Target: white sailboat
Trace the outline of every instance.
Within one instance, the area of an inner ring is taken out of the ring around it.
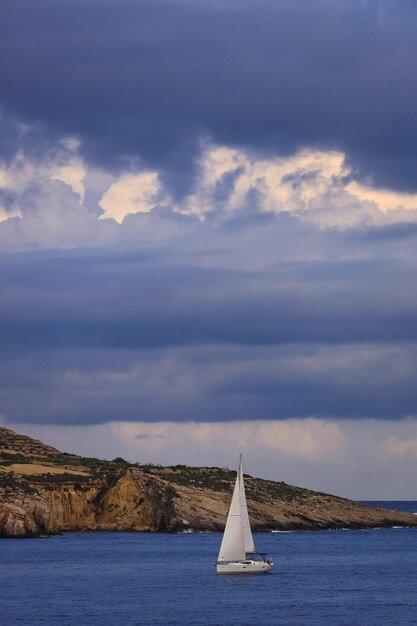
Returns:
[[[256,551],[249,520],[244,484],[242,464],[242,454],[240,454],[239,468],[225,529],[216,566],[218,574],[267,573],[273,565],[271,559],[264,554],[258,555]]]

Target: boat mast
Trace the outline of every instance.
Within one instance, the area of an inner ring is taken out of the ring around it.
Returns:
[[[243,472],[242,453],[240,453],[239,466],[238,476],[239,480],[240,504],[242,525],[245,549],[245,553],[252,553],[256,552],[256,550],[251,530],[248,512],[244,483]]]

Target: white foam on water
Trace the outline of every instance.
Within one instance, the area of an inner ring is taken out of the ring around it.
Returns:
[[[407,528],[406,526],[393,526],[392,529],[400,529]]]

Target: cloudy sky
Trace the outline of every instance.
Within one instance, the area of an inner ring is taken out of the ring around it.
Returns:
[[[235,465],[239,448],[245,452],[248,472],[356,498],[417,499],[417,78],[417,4],[408,0],[47,0],[2,0],[0,31],[1,86],[0,123],[0,422],[71,452],[145,462]]]

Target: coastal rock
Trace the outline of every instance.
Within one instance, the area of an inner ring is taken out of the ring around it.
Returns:
[[[129,468],[103,496],[97,504],[97,520],[96,525],[97,529],[157,531],[169,530],[173,512],[172,500],[174,493],[173,487],[149,476],[136,468]]]
[[[38,441],[4,428],[0,428],[0,537],[31,537],[73,530],[116,530],[177,532],[187,530],[202,530],[221,531],[224,527],[236,474],[227,468],[202,468],[182,466],[166,467],[130,464],[120,459],[104,461],[63,453]],[[248,505],[253,531],[283,530],[317,530],[335,528],[361,528],[403,526],[417,526],[417,518],[410,514],[375,507],[277,482],[245,476]]]
[[[0,472],[0,536],[11,537],[21,537],[36,536],[44,534],[49,534],[55,530],[50,523],[50,508],[40,492],[32,488],[18,477],[12,475],[2,476]]]

